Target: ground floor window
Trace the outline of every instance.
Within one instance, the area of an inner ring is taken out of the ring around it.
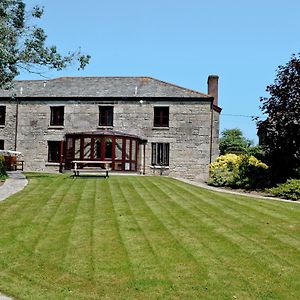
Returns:
[[[169,143],[152,143],[152,165],[155,166],[169,166]]]
[[[59,163],[60,162],[61,146],[61,141],[48,141],[48,162],[55,162]]]
[[[4,150],[4,140],[0,140],[0,150]]]

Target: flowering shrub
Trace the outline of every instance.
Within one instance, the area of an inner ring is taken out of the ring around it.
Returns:
[[[232,186],[237,179],[238,173],[238,169],[240,162],[240,158],[238,155],[234,154],[227,154],[218,157],[215,162],[211,163],[209,167],[210,175],[208,182],[208,184],[215,186]]]
[[[262,188],[268,186],[270,182],[269,177],[268,171],[269,167],[264,163],[259,160],[253,156],[242,155],[241,157],[241,161],[239,167],[239,178],[236,183],[237,188],[238,187],[249,188]]]
[[[220,156],[216,160],[216,161],[210,164],[210,176],[207,184],[218,186],[241,187],[246,188],[254,188],[266,186],[269,183],[267,171],[268,170],[268,166],[253,156],[245,155],[228,154]]]

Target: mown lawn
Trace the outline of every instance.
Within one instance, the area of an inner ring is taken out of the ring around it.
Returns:
[[[28,174],[30,184],[21,192],[0,203],[0,291],[17,299],[300,299],[300,205],[252,199],[207,191],[166,177],[112,176],[108,179],[94,177],[73,179],[65,175]]]

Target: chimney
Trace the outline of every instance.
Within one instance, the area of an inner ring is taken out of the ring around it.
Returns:
[[[217,106],[218,106],[218,81],[219,77],[216,75],[209,75],[207,83],[208,85],[208,94],[214,98],[213,104]]]

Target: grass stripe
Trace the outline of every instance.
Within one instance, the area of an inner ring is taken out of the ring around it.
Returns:
[[[165,271],[159,257],[152,244],[148,233],[145,229],[141,220],[146,218],[145,212],[141,209],[136,207],[138,214],[136,214],[131,205],[130,202],[138,197],[130,192],[128,182],[123,180],[121,185],[117,180],[114,190],[115,195],[119,194],[114,203],[116,211],[119,215],[119,222],[120,230],[130,261],[131,268],[135,277],[129,283],[130,287],[137,291],[137,293],[146,291],[152,295],[153,297],[161,295],[161,286],[168,286],[172,291],[172,285],[170,281],[166,276]]]

